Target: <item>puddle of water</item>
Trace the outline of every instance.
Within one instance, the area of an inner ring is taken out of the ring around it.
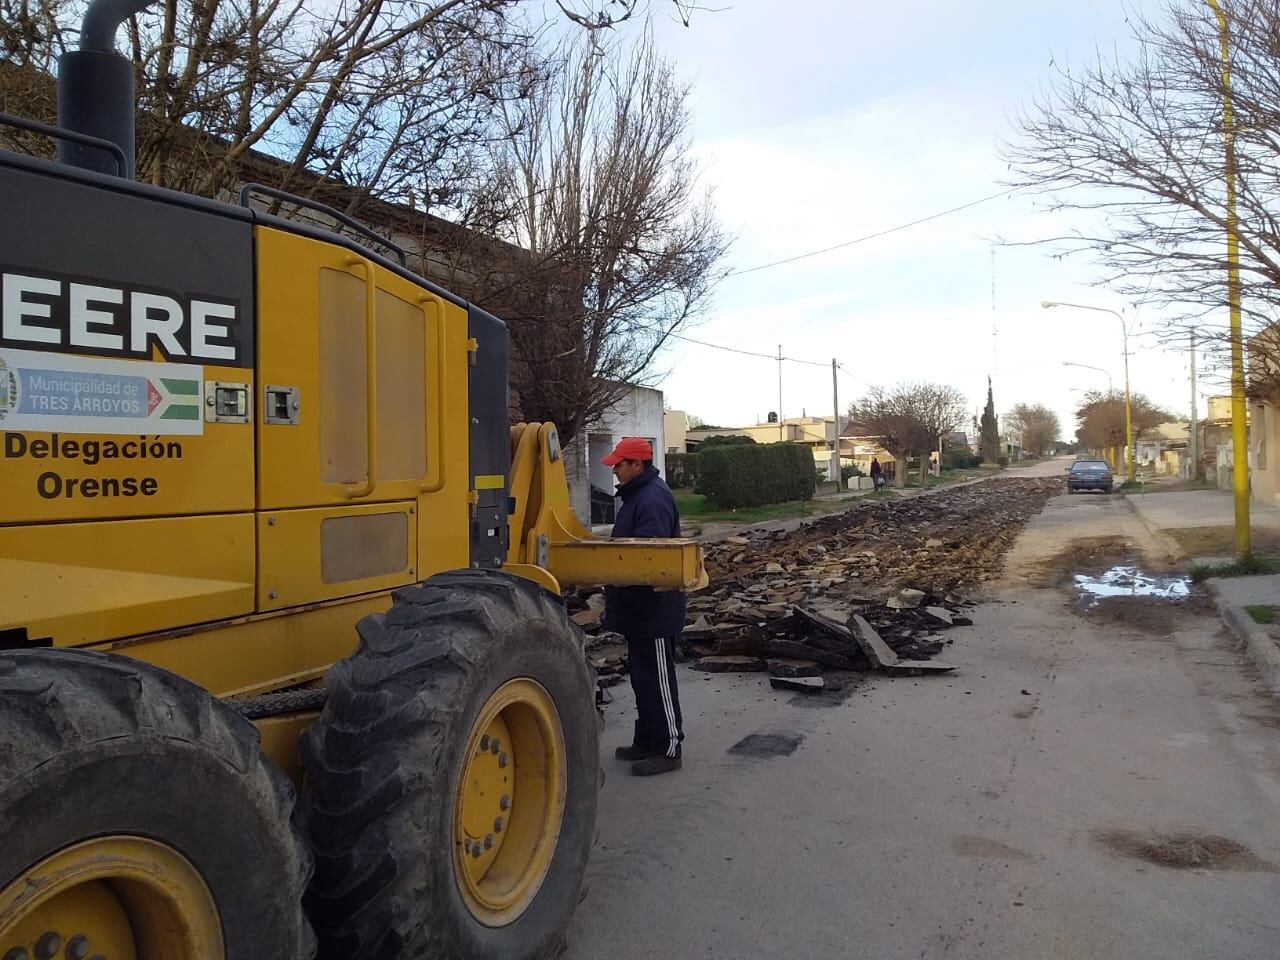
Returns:
[[[1099,575],[1074,575],[1075,589],[1082,599],[1091,605],[1112,597],[1139,597],[1177,601],[1187,599],[1191,593],[1190,579],[1184,576],[1147,574],[1134,565],[1121,565],[1112,568]]]

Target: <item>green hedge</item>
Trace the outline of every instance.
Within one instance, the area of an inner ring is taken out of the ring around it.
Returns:
[[[781,502],[812,499],[817,482],[813,456],[807,447],[786,442],[770,444],[727,445],[700,450],[698,455],[696,492],[705,495],[715,509],[733,509]]]

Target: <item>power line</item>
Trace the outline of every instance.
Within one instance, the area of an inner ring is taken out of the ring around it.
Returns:
[[[842,373],[851,380],[865,387],[869,388],[873,385],[851,373],[843,364],[837,363],[837,368],[840,373]]]
[[[879,238],[951,215],[1018,191],[1021,187],[1013,187],[955,207],[854,239],[809,252],[743,269],[730,271],[725,278],[743,275],[802,260]]]
[[[667,338],[676,339],[706,347],[742,355],[766,359],[776,362],[780,359],[784,361],[798,364],[829,368],[830,361],[819,362],[793,357],[784,356],[780,358],[774,354],[765,354],[694,338],[686,335],[669,332],[664,328],[657,326],[630,321],[632,326],[664,334]]]

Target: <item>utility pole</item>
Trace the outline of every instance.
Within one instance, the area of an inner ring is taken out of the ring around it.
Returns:
[[[838,491],[843,490],[843,483],[841,470],[840,431],[840,409],[838,397],[837,368],[837,360],[833,357],[832,364],[833,406],[835,420],[832,465],[833,475]]]
[[[1236,205],[1236,172],[1235,131],[1229,69],[1230,46],[1228,22],[1218,0],[1207,0],[1218,21],[1221,53],[1221,72],[1223,99],[1227,229],[1227,268],[1231,355],[1234,523],[1237,561],[1248,561],[1252,552],[1251,540],[1245,386],[1238,223]]]
[[[1127,324],[1122,315],[1121,320],[1123,336],[1125,387],[1125,430],[1126,448],[1127,482],[1132,485],[1135,481],[1134,440],[1132,426],[1129,367],[1129,354],[1127,336]]]
[[[1198,479],[1198,461],[1199,457],[1198,442],[1197,395],[1196,362],[1196,334],[1194,328],[1190,330],[1190,374],[1191,402],[1189,426],[1189,444],[1190,468],[1187,479],[1194,480]]]
[[[782,345],[778,344],[778,411],[777,415],[779,432],[779,442],[785,440],[783,423],[782,402]]]

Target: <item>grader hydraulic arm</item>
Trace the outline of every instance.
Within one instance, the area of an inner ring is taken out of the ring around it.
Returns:
[[[511,428],[512,461],[509,486],[514,508],[510,518],[510,542],[506,569],[537,582],[556,592],[564,586],[645,585],[664,590],[692,592],[708,585],[701,546],[689,539],[598,539],[578,521],[571,510],[563,456],[556,428],[550,423],[520,423]]]

